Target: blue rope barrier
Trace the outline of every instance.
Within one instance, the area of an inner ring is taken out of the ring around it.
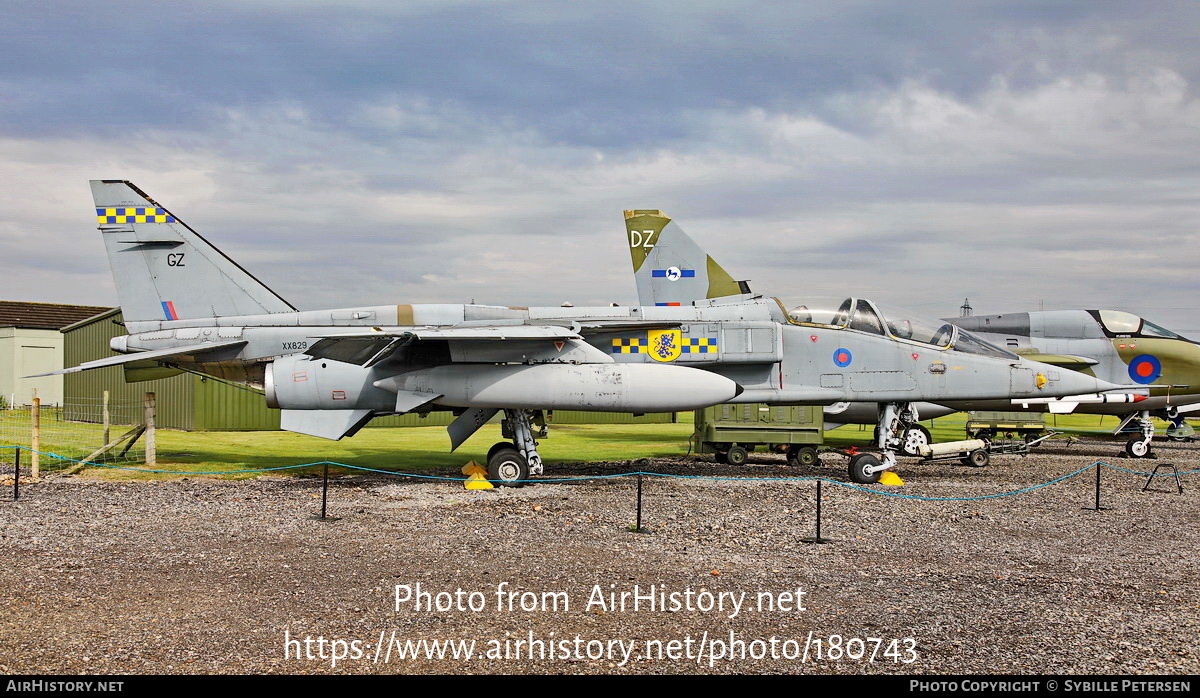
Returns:
[[[878,490],[817,476],[745,477],[702,475],[683,475],[640,471],[611,474],[513,481],[514,484],[539,483],[543,484],[611,479],[643,475],[653,477],[721,481],[768,482],[791,481],[820,481],[863,492],[896,498],[929,501],[970,501],[999,498],[1034,491],[1069,479],[1095,467],[1101,466],[1125,473],[1149,477],[1155,473],[1136,471],[1118,467],[1103,461],[1096,461],[1071,473],[1047,482],[1020,489],[997,494],[966,497],[928,497]],[[408,478],[457,482],[466,482],[470,478],[465,478],[398,472],[340,463],[332,461],[323,461],[287,466],[227,471],[186,471],[158,470],[109,465],[78,460],[48,452],[35,451],[27,447],[11,444],[0,449],[14,448],[36,453],[59,460],[101,468],[160,474],[185,475],[208,475],[271,472],[328,465],[353,470]],[[1200,473],[1200,469],[1178,473],[1180,476]]]

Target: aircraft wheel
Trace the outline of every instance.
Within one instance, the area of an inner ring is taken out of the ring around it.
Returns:
[[[931,435],[928,429],[920,425],[914,425],[905,432],[901,447],[901,451],[904,455],[911,456],[920,456],[920,448],[931,444]]]
[[[740,446],[732,446],[726,455],[726,462],[731,465],[741,465],[745,464],[748,458],[748,451],[744,448]]]
[[[494,455],[501,450],[508,449],[519,451],[514,443],[510,442],[498,442],[489,449],[486,462],[490,463]]]
[[[1149,444],[1145,442],[1140,438],[1135,438],[1128,441],[1126,445],[1126,452],[1129,457],[1138,458],[1143,458],[1148,456],[1150,451]]]
[[[488,479],[495,484],[502,486],[521,487],[529,480],[529,467],[526,458],[508,444],[505,444],[506,448],[497,449],[488,459]]]
[[[988,465],[990,461],[990,456],[987,451],[980,449],[976,449],[968,454],[967,456],[961,459],[963,465],[974,467],[984,467]]]
[[[878,466],[881,462],[875,455],[864,453],[852,457],[849,463],[849,477],[853,482],[861,484],[870,484],[878,482],[883,471],[878,471],[868,474],[865,468]]]
[[[818,453],[816,449],[810,446],[800,447],[793,446],[788,449],[787,456],[787,461],[790,466],[810,466],[815,464],[818,460]]]

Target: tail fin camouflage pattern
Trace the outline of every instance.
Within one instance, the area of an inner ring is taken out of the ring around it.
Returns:
[[[737,281],[697,245],[678,225],[659,210],[626,210],[624,214],[628,241],[638,292],[640,304],[664,306],[689,305],[695,301],[750,293],[748,282]]]
[[[105,245],[125,322],[130,324],[236,315],[264,314],[295,311],[292,306],[130,182],[121,180],[90,181],[97,218]]]

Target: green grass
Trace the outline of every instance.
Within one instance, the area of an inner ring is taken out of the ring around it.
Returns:
[[[337,442],[286,432],[189,432],[158,430],[158,470],[212,472],[221,471],[247,471],[331,460],[361,467],[408,472],[439,468],[457,468],[472,459],[482,463],[490,446],[501,440],[499,425],[489,423],[454,453],[449,453],[449,440],[444,427],[367,428],[352,437]],[[538,450],[547,463],[612,461],[687,455],[689,449],[688,440],[693,430],[690,415],[681,414],[679,424],[638,424],[554,425]],[[1061,429],[1110,430],[1118,424],[1116,418],[1091,415],[1047,416],[1047,427]],[[868,445],[871,440],[871,426],[848,425],[826,434],[826,446]],[[935,442],[964,439],[964,415],[955,415],[923,423],[932,430]],[[153,479],[175,477],[103,468],[88,468],[87,476],[120,479]],[[234,478],[253,477],[261,473],[242,472],[214,477]],[[277,474],[316,473],[320,467],[283,471]],[[64,466],[43,457],[41,467],[51,470]],[[0,452],[0,461],[11,462],[8,453]],[[55,452],[54,444],[44,443],[43,450]],[[17,442],[28,446],[28,439]],[[145,467],[135,463],[127,467]]]

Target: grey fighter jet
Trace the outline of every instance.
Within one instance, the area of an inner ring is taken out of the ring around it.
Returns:
[[[1136,419],[1143,434],[1126,444],[1129,455],[1146,455],[1153,427],[1149,419],[1151,411],[1172,420],[1178,429],[1184,413],[1200,408],[1200,345],[1132,314],[1109,310],[1050,311],[927,321],[901,309],[877,306],[879,321],[851,321],[847,311],[866,301],[851,299],[842,302],[810,299],[792,309],[790,320],[795,324],[828,324],[828,318],[838,318],[833,324],[910,342],[923,338],[943,350],[948,347],[971,352],[986,347],[1125,385],[1125,391],[1053,397],[1033,393],[1013,383],[1013,395],[1001,400],[973,400],[941,404],[909,400],[905,417],[889,422],[878,401],[842,401],[824,406],[826,429],[848,424],[889,424],[901,452],[913,456],[930,441],[929,431],[915,422],[969,409],[1032,410],[1062,413],[1073,411],[1127,416],[1118,431]],[[750,297],[749,281],[737,281],[673,221],[659,210],[625,211],[627,238],[640,302],[647,305],[679,307],[726,298]],[[950,324],[961,328],[952,334]]]
[[[902,424],[911,402],[1010,398],[1013,394],[1050,397],[1102,392],[1120,387],[1097,378],[1026,360],[947,325],[912,325],[907,333],[885,332],[886,317],[870,301],[854,298],[834,308],[788,312],[779,300],[741,292],[678,306],[620,307],[510,307],[467,304],[383,305],[301,312],[214,247],[172,213],[125,180],[92,181],[98,225],[107,250],[128,334],[114,339],[112,349],[120,354],[63,371],[123,365],[128,381],[162,376],[164,371],[190,370],[260,387],[286,430],[332,439],[353,435],[373,416],[449,409],[459,415],[448,428],[454,449],[502,409],[514,440],[493,445],[488,457],[489,479],[513,485],[543,471],[530,424],[532,412],[557,408],[633,412],[687,410],[730,401],[805,404],[869,401],[881,404],[886,423]],[[850,464],[856,481],[872,482],[895,463],[896,438],[881,438],[882,459],[863,453]],[[649,219],[637,229],[648,231],[639,244],[650,260],[661,229]],[[695,279],[699,270],[687,259],[674,262],[680,279]],[[704,270],[707,282],[723,280]]]

